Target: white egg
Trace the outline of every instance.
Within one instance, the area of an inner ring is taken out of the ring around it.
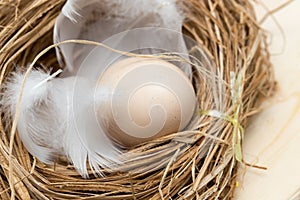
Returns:
[[[136,58],[126,58],[111,65],[102,75],[98,83],[98,88],[101,101],[97,109],[98,120],[111,139],[124,146],[131,146],[148,141],[161,136],[183,130],[188,124],[193,116],[196,104],[196,96],[191,82],[185,74],[178,67],[171,63],[160,59]]]

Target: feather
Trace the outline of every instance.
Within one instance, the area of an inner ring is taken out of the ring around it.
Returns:
[[[31,154],[43,162],[49,164],[56,160],[58,156],[64,156],[68,157],[78,171],[83,177],[88,178],[88,173],[86,164],[89,160],[90,167],[96,175],[101,174],[100,167],[111,167],[113,163],[117,163],[120,152],[112,143],[103,131],[100,130],[93,109],[93,101],[92,97],[93,87],[87,79],[78,77],[58,78],[52,79],[53,75],[36,70],[33,70],[27,79],[24,87],[19,118],[17,125],[19,135],[24,145]],[[6,111],[13,117],[16,111],[16,106],[24,77],[23,73],[14,73],[4,86],[4,93],[2,93],[1,106]],[[97,145],[94,144],[96,139]]]
[[[61,140],[62,137],[59,133],[61,120],[65,117],[61,116],[52,118],[55,113],[54,109],[48,109],[56,106],[49,98],[51,89],[53,91],[53,84],[50,82],[37,86],[42,82],[50,77],[49,73],[45,73],[40,71],[33,71],[28,78],[25,84],[23,92],[23,97],[21,103],[21,108],[17,127],[20,138],[23,142],[24,145],[30,153],[40,159],[41,161],[50,164],[56,156],[59,155],[62,149]],[[3,110],[10,116],[14,116],[16,112],[16,107],[21,89],[22,83],[25,75],[19,72],[14,72],[3,86],[5,92],[2,93],[1,104]]]
[[[118,163],[118,159],[121,153],[118,149],[107,136],[98,123],[97,116],[97,111],[94,107],[95,103],[94,93],[96,84],[94,84],[87,79],[80,77],[69,77],[62,80],[69,80],[68,87],[66,90],[68,93],[68,123],[65,134],[64,146],[66,154],[75,167],[83,177],[87,178],[88,174],[86,165],[87,161],[95,175],[102,175],[100,168],[112,168],[113,165]]]
[[[58,17],[55,25],[54,34],[54,42],[56,43],[70,39],[82,39],[95,41],[104,43],[116,49],[126,49],[135,50],[135,53],[151,54],[156,53],[173,52],[179,53],[183,55],[188,55],[186,47],[181,30],[184,17],[176,4],[176,0],[141,0],[138,2],[130,0],[94,0],[90,1],[78,0],[68,0],[63,8],[62,12]],[[86,67],[83,63],[95,47],[90,45],[70,44],[64,44],[57,48],[57,55],[62,66],[64,63],[67,68],[63,74],[63,76],[75,75],[80,67]],[[143,36],[143,32],[137,36],[142,38],[142,43],[135,40],[135,37],[126,37],[127,43],[123,42],[120,44],[119,42],[124,41],[125,34],[119,34],[125,31],[130,34],[129,30],[139,29],[152,26],[152,30]],[[191,66],[186,64],[181,63],[179,67],[191,78]],[[102,63],[106,56],[98,56],[98,63]],[[135,44],[140,50],[128,48],[130,44]],[[164,34],[159,35],[156,31],[160,29],[164,29]],[[109,39],[118,33],[118,38],[114,37],[114,41]],[[157,49],[154,53],[152,49]]]

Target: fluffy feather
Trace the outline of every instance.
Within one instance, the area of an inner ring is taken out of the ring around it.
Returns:
[[[68,99],[68,119],[68,123],[64,137],[64,149],[67,155],[74,165],[76,169],[80,172],[82,176],[87,178],[88,174],[86,165],[87,161],[95,175],[101,175],[100,167],[112,168],[114,164],[117,164],[121,153],[115,145],[113,144],[99,125],[97,119],[97,114],[98,110],[94,108],[95,103],[94,92],[96,84],[82,77],[70,77],[68,78],[63,78],[64,82],[68,81],[66,90]]]
[[[161,53],[167,51],[188,55],[181,29],[184,18],[183,14],[178,8],[176,4],[176,0],[142,0],[138,1],[126,0],[93,0],[89,1],[81,0],[68,0],[59,16],[55,25],[54,36],[55,43],[70,39],[82,39],[102,42],[117,49],[122,49],[126,48],[125,43],[121,44],[115,43],[124,39],[119,36],[118,40],[111,43],[106,42],[109,38],[124,31],[133,30],[137,28],[151,27],[162,28],[166,29],[164,35],[159,37],[154,29],[143,37],[143,43],[138,44],[136,40],[128,41],[127,44],[135,43],[139,47],[145,49],[141,51],[136,51],[134,53],[153,54],[152,50],[158,44],[157,49],[164,46],[164,51],[157,51],[154,53]],[[57,54],[61,64],[65,64],[68,70],[64,72],[63,76],[73,75],[77,73],[83,62],[96,46],[73,44],[66,44],[57,48]],[[183,63],[180,67],[186,72],[189,77],[191,76],[191,67]],[[148,48],[148,51],[144,51],[149,45],[152,49]],[[167,31],[170,30],[169,35]],[[175,31],[178,35],[174,34]]]
[[[59,90],[59,88],[54,88],[52,82],[46,82],[40,85],[38,84],[50,77],[49,73],[44,73],[40,71],[33,71],[28,78],[25,84],[23,92],[23,97],[21,103],[21,109],[17,126],[19,135],[25,146],[30,153],[46,163],[51,163],[55,158],[55,156],[59,155],[63,148],[61,143],[62,135],[60,134],[61,130],[61,124],[60,122],[64,120],[64,116],[52,117],[56,114],[55,110],[57,105],[50,99],[51,91],[55,90]],[[21,89],[22,83],[24,78],[24,74],[17,72],[11,75],[11,76],[4,86],[4,93],[2,94],[1,105],[3,109],[11,116],[14,116],[16,111],[16,107]]]
[[[105,134],[98,126],[93,109],[93,99],[92,97],[93,87],[88,80],[80,77],[58,78],[52,79],[49,73],[33,70],[27,80],[26,80],[22,98],[20,114],[17,126],[19,135],[23,143],[29,152],[43,162],[50,164],[55,160],[57,156],[67,156],[79,172],[84,177],[88,177],[86,162],[89,161],[90,167],[96,174],[100,174],[100,167],[111,167],[112,164],[118,162],[119,151],[112,143]],[[4,87],[4,92],[2,95],[2,107],[13,117],[16,111],[16,106],[24,77],[23,73],[14,73],[6,83]],[[95,140],[97,141],[97,146],[93,145]]]

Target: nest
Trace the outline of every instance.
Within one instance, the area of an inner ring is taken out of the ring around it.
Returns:
[[[118,172],[106,173],[104,177],[82,179],[70,164],[60,163],[49,166],[43,164],[30,155],[24,147],[17,134],[15,134],[12,120],[2,120],[0,149],[1,163],[0,175],[1,199],[15,198],[20,199],[78,199],[82,198],[91,199],[231,199],[236,185],[236,175],[239,164],[245,164],[242,155],[242,141],[243,131],[247,124],[250,116],[258,112],[260,103],[263,98],[271,96],[275,85],[273,74],[264,34],[256,20],[254,10],[249,0],[186,0],[180,2],[187,15],[183,30],[185,34],[195,40],[209,58],[213,60],[205,72],[211,76],[208,80],[198,68],[194,69],[194,85],[196,89],[201,110],[194,130],[174,134],[141,145],[131,151],[144,155],[163,149],[169,151],[169,160],[163,168],[141,173],[133,173],[122,170]],[[1,2],[0,7],[0,57],[1,73],[0,84],[4,82],[9,73],[18,69],[26,70],[37,54],[53,43],[52,36],[54,23],[65,1],[61,0],[51,1],[39,1],[24,0],[9,2]],[[58,65],[55,52],[52,48],[38,60],[34,67],[45,69],[55,69]],[[197,57],[200,50],[194,47],[189,49],[192,56]],[[144,167],[155,161],[143,159]],[[169,144],[178,145],[173,147]]]

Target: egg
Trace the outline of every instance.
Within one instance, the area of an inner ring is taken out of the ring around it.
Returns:
[[[196,96],[191,82],[181,69],[169,62],[159,59],[133,57],[123,59],[112,64],[101,76],[97,84],[97,89],[100,101],[97,107],[97,118],[101,126],[110,138],[119,144],[126,147],[130,147],[165,135],[183,130],[188,124],[193,116],[196,105]]]

